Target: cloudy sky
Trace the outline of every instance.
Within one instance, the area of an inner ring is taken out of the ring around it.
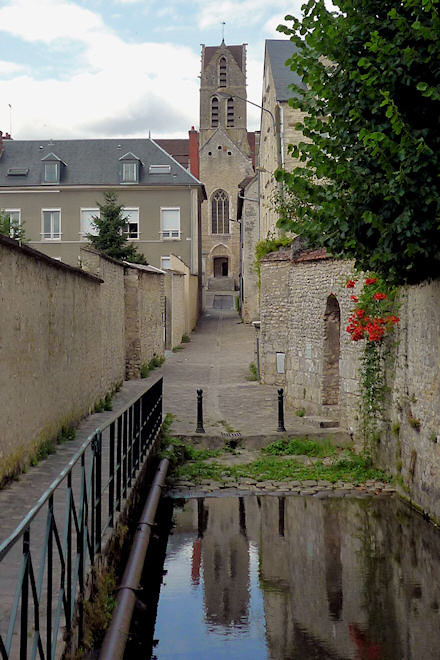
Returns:
[[[142,137],[151,132],[152,137],[184,137],[191,125],[198,126],[199,81],[201,44],[220,45],[223,28],[226,44],[248,43],[248,99],[261,103],[262,66],[265,38],[285,38],[275,30],[286,14],[300,14],[301,0],[140,0],[0,0],[0,131],[11,132],[14,139],[117,137]],[[249,129],[258,128],[259,111],[249,106]]]

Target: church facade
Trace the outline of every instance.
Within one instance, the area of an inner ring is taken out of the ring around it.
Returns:
[[[240,277],[240,260],[242,240],[241,226],[237,219],[237,206],[240,181],[254,174],[255,156],[255,134],[247,132],[246,82],[246,45],[227,46],[224,41],[217,47],[202,46],[200,99],[199,156],[200,179],[205,185],[207,200],[202,206],[202,266],[206,291],[230,291],[239,289]]]

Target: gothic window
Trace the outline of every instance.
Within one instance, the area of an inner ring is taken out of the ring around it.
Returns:
[[[219,103],[218,98],[214,96],[212,99],[211,104],[211,127],[216,128],[214,127],[218,127],[219,123]]]
[[[234,125],[234,102],[233,98],[229,98],[227,101],[227,126],[229,127],[233,127]]]
[[[214,234],[229,234],[229,198],[227,194],[224,190],[218,190],[212,195],[211,202],[211,210],[212,232]]]
[[[221,57],[219,61],[219,87],[226,87],[227,85],[227,78],[226,63],[226,59],[225,57]]]

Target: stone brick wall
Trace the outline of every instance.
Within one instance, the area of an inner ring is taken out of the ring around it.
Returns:
[[[186,327],[185,322],[185,275],[181,273],[177,273],[173,271],[169,271],[166,275],[165,280],[166,310],[166,348],[171,350],[180,344]]]
[[[404,288],[401,292],[401,304],[398,314],[401,323],[397,326],[394,359],[388,368],[388,384],[391,390],[389,408],[387,412],[387,432],[379,445],[382,463],[398,476],[402,493],[440,522],[440,281],[435,281]]]
[[[305,408],[308,415],[323,415],[342,420],[345,426],[353,426],[356,420],[357,388],[357,375],[359,346],[353,344],[343,329],[351,308],[349,291],[344,286],[352,270],[352,263],[323,257],[317,253],[311,253],[295,264],[291,263],[290,250],[261,261],[261,308],[260,370],[263,382],[283,386],[286,394],[286,405],[292,409]],[[327,405],[327,374],[333,368],[325,356],[328,352],[330,337],[325,331],[330,298],[340,310],[339,373],[336,377],[339,382],[339,394],[331,405]],[[285,354],[284,367],[285,373],[277,373],[277,353]]]
[[[80,259],[84,270],[95,275],[103,280],[100,289],[100,308],[96,312],[99,316],[101,324],[102,372],[103,387],[108,391],[113,389],[116,383],[125,380],[125,337],[124,300],[125,296],[124,285],[124,267],[118,262],[100,254],[90,248],[82,247],[80,251]]]
[[[144,267],[126,266],[125,271],[125,335],[126,357],[126,379],[139,378],[141,374],[141,367],[149,362],[153,355],[163,356],[165,346],[164,339],[165,285],[165,274],[151,271],[148,266]]]
[[[360,402],[359,391],[360,360],[363,350],[363,342],[353,343],[345,330],[352,306],[349,296],[358,289],[345,289],[345,283],[352,275],[352,262],[323,258],[318,252],[301,255],[294,263],[289,252],[281,252],[270,256],[261,262],[261,298],[260,373],[263,383],[276,384],[285,388],[287,406],[292,409],[304,408],[307,415],[324,416],[338,420],[342,428],[353,427],[355,441],[359,444],[358,414]],[[400,293],[399,324],[396,328],[391,346],[386,375],[390,396],[384,400],[384,424],[377,447],[379,464],[397,477],[401,493],[440,522],[440,281],[403,288]],[[338,397],[334,398],[334,376],[335,362],[331,357],[336,330],[336,309],[339,323]],[[277,373],[277,353],[285,354],[285,373]]]
[[[242,318],[245,323],[249,323],[259,318],[259,298],[258,277],[255,265],[255,248],[260,236],[259,217],[259,205],[253,200],[258,199],[258,179],[254,179],[245,189],[245,197],[248,198],[243,201],[242,226],[243,237],[242,254],[242,308],[241,312]]]
[[[103,376],[103,353],[106,349],[101,319],[100,280],[86,273],[53,260],[32,249],[0,236],[0,411],[0,481],[19,466],[25,464],[29,456],[42,441],[54,438],[63,425],[75,423],[91,409],[96,401],[105,395],[108,390],[109,378]]]

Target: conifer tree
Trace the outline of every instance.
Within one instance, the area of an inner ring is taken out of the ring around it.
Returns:
[[[124,206],[118,203],[118,197],[116,191],[109,191],[104,193],[104,203],[97,202],[100,212],[99,216],[93,216],[92,223],[98,233],[95,235],[90,233],[86,234],[87,239],[91,242],[94,248],[117,260],[126,261],[147,265],[148,263],[144,256],[137,251],[135,246],[128,241],[127,235],[124,231],[127,223],[123,210]]]

